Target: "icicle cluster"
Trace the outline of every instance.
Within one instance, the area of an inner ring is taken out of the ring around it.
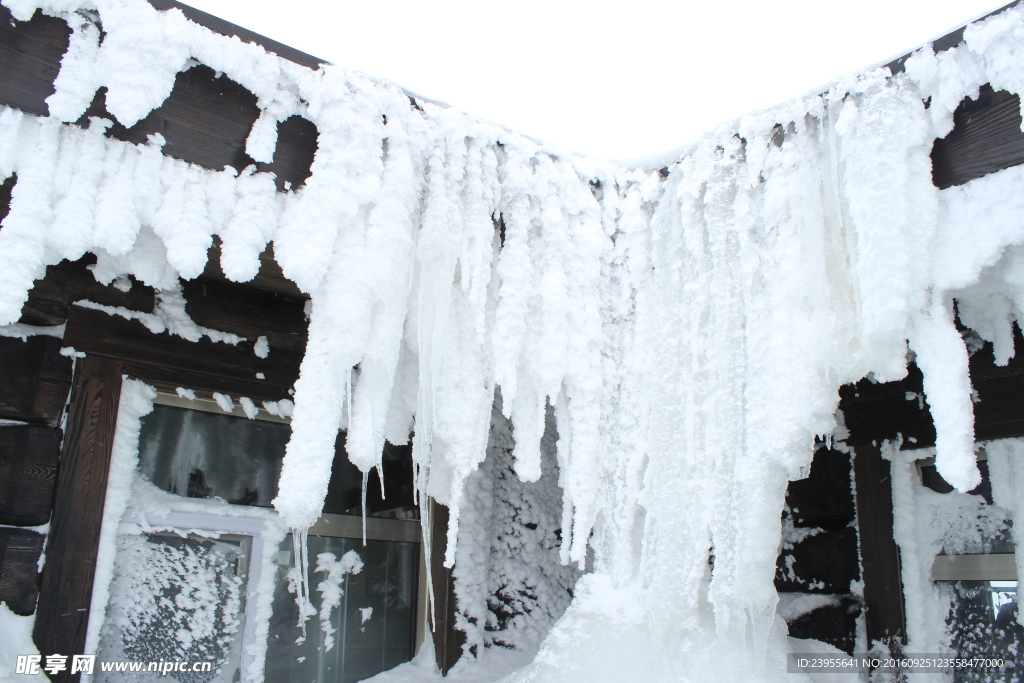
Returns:
[[[166,293],[202,272],[214,234],[223,240],[221,268],[234,281],[252,279],[269,241],[285,275],[311,296],[308,348],[295,389],[292,430],[275,505],[286,523],[300,531],[317,519],[327,487],[338,428],[345,428],[350,459],[365,472],[379,465],[384,440],[413,443],[417,491],[451,508],[446,565],[454,561],[465,483],[485,458],[496,390],[514,429],[513,469],[525,483],[538,479],[546,468],[541,444],[549,409],[557,422],[557,482],[562,492],[561,561],[594,564],[532,666],[514,680],[565,680],[567,670],[579,678],[620,681],[659,675],[729,680],[750,671],[777,672],[785,645],[775,613],[774,571],[786,481],[807,474],[815,436],[832,433],[840,386],[868,375],[885,382],[903,377],[910,350],[924,373],[926,396],[937,426],[937,469],[961,491],[977,484],[967,352],[953,322],[953,299],[960,296],[962,316],[1007,359],[1013,354],[1010,326],[1024,311],[1022,171],[1010,169],[940,192],[931,183],[932,140],[949,132],[956,103],[985,83],[1016,93],[1024,92],[1023,9],[1013,9],[967,28],[964,44],[937,56],[924,47],[895,78],[882,69],[842,79],[827,92],[730,123],[699,141],[667,174],[623,169],[539,147],[516,134],[428,103],[414,109],[399,88],[331,67],[313,72],[135,0],[91,0],[105,37],[77,0],[2,0],[20,20],[39,8],[67,19],[74,30],[46,119],[0,111],[0,176],[18,175],[10,211],[0,230],[0,325],[15,322],[32,282],[48,264],[93,251],[103,283],[128,273]],[[261,113],[247,142],[249,155],[270,161],[277,122],[298,114],[317,124],[320,144],[306,185],[280,194],[266,173],[205,170],[161,155],[159,135],[141,147],[105,138],[106,120],[73,127],[99,86],[107,87],[107,109],[129,127],[168,97],[176,73],[192,59],[223,73],[258,95]]]

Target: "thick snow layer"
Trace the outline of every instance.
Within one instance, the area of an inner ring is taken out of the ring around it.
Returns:
[[[981,495],[970,495],[956,491],[941,494],[923,486],[914,461],[935,455],[935,449],[899,450],[898,444],[884,443],[882,455],[891,462],[894,522],[894,539],[899,545],[907,620],[908,652],[950,652],[952,643],[947,621],[953,595],[931,580],[933,563],[938,554],[975,554],[993,552],[992,541],[1014,530],[1015,519],[1020,519],[1021,479],[1016,473],[1015,460],[1024,451],[1024,440],[1008,439],[979,444],[987,453],[994,505],[988,505]],[[922,681],[946,681],[946,674],[925,674]]]
[[[18,20],[38,9],[68,19],[75,31],[45,118],[0,110],[0,176],[18,175],[0,237],[0,326],[17,322],[29,289],[47,265],[92,251],[102,283],[129,274],[160,291],[160,308],[148,321],[189,338],[216,336],[181,317],[179,279],[199,276],[215,234],[223,241],[221,268],[230,279],[250,280],[269,241],[283,273],[309,295],[309,340],[293,401],[264,407],[293,421],[275,507],[298,540],[321,512],[339,428],[346,427],[348,456],[364,473],[379,465],[384,441],[413,444],[417,492],[450,507],[446,563],[487,551],[474,519],[487,496],[472,478],[486,458],[495,394],[513,427],[512,468],[524,484],[557,476],[561,562],[593,570],[575,584],[573,601],[530,663],[507,681],[786,679],[783,653],[789,648],[773,583],[787,480],[806,476],[816,436],[834,432],[839,386],[869,375],[883,382],[903,377],[910,350],[924,372],[924,391],[937,427],[937,469],[962,492],[977,484],[967,354],[952,317],[955,296],[982,337],[994,340],[1001,363],[1013,354],[1007,325],[1021,313],[1022,170],[1008,169],[941,192],[931,184],[932,140],[949,132],[955,105],[985,82],[1018,94],[1024,89],[1024,9],[1014,8],[967,28],[963,45],[936,56],[926,46],[894,78],[883,68],[845,77],[825,92],[744,118],[703,138],[663,175],[576,157],[427,101],[416,105],[398,87],[331,66],[313,72],[137,0],[2,0]],[[199,61],[255,93],[261,112],[246,146],[255,159],[271,158],[277,122],[296,114],[316,123],[320,142],[307,183],[280,194],[267,173],[206,170],[162,155],[160,135],[139,146],[105,138],[106,120],[75,127],[97,87],[107,87],[107,111],[129,127],[168,97],[176,73]],[[487,621],[479,590],[489,578],[461,567],[464,618]],[[549,412],[555,421],[554,466],[545,434]],[[90,23],[81,9],[96,9],[103,33]]]
[[[32,633],[34,621],[34,617],[24,617],[13,614],[5,604],[0,604],[0,634],[4,634],[0,641],[0,683],[17,683],[23,677],[15,673],[18,655],[38,655],[39,653],[32,638]]]
[[[1018,578],[1024,574],[1024,518],[1024,467],[1021,463],[1021,459],[1024,454],[1024,439],[1007,439],[986,443],[986,448],[991,477],[993,502],[1007,511],[1014,522],[1011,528],[1015,551],[1015,557]],[[1018,610],[1017,615],[1018,623],[1024,624],[1024,615]]]

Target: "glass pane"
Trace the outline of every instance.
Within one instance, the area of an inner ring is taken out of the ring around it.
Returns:
[[[154,484],[165,491],[194,498],[219,497],[231,503],[269,507],[276,494],[281,465],[290,432],[290,425],[156,404],[153,411],[142,419],[139,456],[141,472]]]
[[[1008,661],[1017,660],[1019,653],[1024,652],[1024,627],[1017,623],[1017,581],[974,581],[938,582],[951,592],[951,607],[947,622],[952,638],[951,645],[959,657],[970,658],[1002,658]],[[953,678],[954,683],[976,683],[995,681],[1010,683],[1024,680],[1023,671],[1012,666],[1004,673],[959,669],[954,671]]]
[[[315,614],[307,620],[305,639],[298,625],[298,610],[293,593],[289,591],[288,572],[292,565],[291,538],[287,538],[281,547],[266,663],[266,680],[278,682],[355,683],[410,660],[414,653],[418,559],[418,544],[369,539],[364,547],[360,539],[309,536],[310,565],[309,580]],[[362,566],[358,573],[342,573],[334,584],[342,590],[335,608],[324,610],[324,596],[332,594],[329,572],[317,570],[318,557],[328,553],[321,566],[357,557]],[[333,645],[328,649],[329,639],[333,639]]]
[[[177,672],[162,676],[160,672],[133,673],[97,672],[97,681],[157,681],[185,683],[230,683],[239,679],[250,539],[246,537],[223,537],[217,540],[161,534],[120,536],[114,576],[105,621],[101,633],[98,661],[110,661],[211,663],[210,671],[201,672]]]
[[[382,465],[384,474],[383,489],[376,468],[368,474],[366,492],[366,507],[368,516],[404,519],[418,519],[419,515],[415,500],[413,469],[411,447],[385,443],[382,454]],[[323,512],[336,514],[361,515],[362,497],[362,473],[348,459],[345,449],[346,433],[340,432],[336,442],[336,455]]]

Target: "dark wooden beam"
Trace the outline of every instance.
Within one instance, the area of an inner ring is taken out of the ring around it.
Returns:
[[[43,548],[45,537],[37,532],[25,529],[7,528],[0,528],[0,602],[4,602],[13,613],[23,616],[29,616],[35,611],[39,588],[38,561]]]
[[[303,300],[274,294],[237,283],[200,278],[182,283],[188,315],[199,325],[229,332],[254,340],[261,336],[267,336],[271,356],[281,349],[303,355],[305,350],[307,335],[307,325]]]
[[[0,222],[6,217],[9,211],[12,194],[13,189],[17,181],[17,175],[16,173],[1,182],[0,185]]]
[[[3,76],[0,80],[0,104],[7,105],[38,116],[48,116],[49,110],[45,101],[54,91],[53,82],[60,68],[60,61],[68,46],[71,29],[62,19],[43,15],[39,10],[28,22],[15,22],[9,10],[5,7],[0,6],[0,72]]]
[[[934,425],[923,399],[923,379],[920,371],[913,362],[908,368],[908,375],[903,381],[884,383],[874,383],[865,378],[854,385],[846,385],[840,389],[840,405],[846,426],[850,433],[845,442],[848,446],[876,445],[885,440],[894,440],[901,434],[907,447],[934,445],[935,437]]]
[[[1018,5],[1021,0],[1016,0],[999,8],[936,39],[932,43],[933,50],[937,54],[957,46],[963,41],[965,29],[967,25],[981,21]],[[914,52],[910,51],[886,65],[893,75],[904,71],[906,62]]]
[[[840,389],[840,404],[850,436],[845,440],[848,446],[862,446],[903,437],[903,449],[935,446],[935,428],[926,402],[923,398],[923,377],[917,366],[911,362],[906,379],[896,382],[875,384],[866,379]],[[974,406],[976,440],[981,441],[1001,438],[1024,437],[1024,337],[1015,325],[1014,330],[1016,355],[1004,366],[995,365],[992,345],[987,343],[969,358],[969,372],[976,395]]]
[[[240,170],[255,162],[245,153],[245,144],[252,126],[259,114],[256,96],[237,83],[205,66],[200,65],[177,74],[174,87],[169,97],[143,120],[128,129],[116,122],[107,130],[107,136],[136,144],[144,144],[151,133],[160,133],[165,139],[164,154],[217,171],[228,165]],[[0,103],[39,116],[47,116],[49,112],[45,101],[54,91],[53,83],[68,45],[70,29],[63,20],[38,13],[28,22],[15,22],[9,10],[0,5],[0,69],[5,74],[0,80]],[[317,148],[317,132],[314,124],[298,116],[278,124],[278,143],[272,163],[257,163],[258,171],[275,173],[279,189],[300,187],[309,176],[312,160]],[[321,61],[182,4],[165,0],[152,0],[157,9],[180,9],[191,19],[219,33],[237,36],[315,69]],[[115,121],[105,109],[105,89],[101,87],[79,125],[85,125],[90,115]]]
[[[160,133],[166,141],[162,151],[166,155],[218,171],[229,165],[240,171],[255,162],[245,153],[246,138],[259,115],[256,96],[237,83],[204,65],[198,65],[176,74],[173,90],[163,103],[130,128],[126,128],[115,120],[105,109],[105,88],[101,88],[80,122],[85,123],[90,116],[116,121],[107,131],[109,137],[136,144],[145,144],[152,133]]]
[[[70,387],[72,366],[71,359],[60,354],[62,343],[60,339],[47,336],[33,336],[24,341],[16,338],[0,337],[0,419],[16,420],[54,428],[59,424]]]
[[[306,299],[252,286],[248,283],[242,284],[220,279],[209,279],[204,276],[195,280],[182,282],[182,287],[186,302],[186,311],[193,320],[200,325],[233,333],[251,339],[264,335],[268,338],[271,355],[278,348],[303,354],[307,340]]]
[[[20,322],[40,326],[51,326],[63,324],[67,318],[68,310],[75,301],[86,300],[105,305],[125,308],[136,311],[152,312],[155,300],[154,290],[129,276],[130,289],[126,292],[115,287],[98,283],[92,273],[91,266],[96,263],[96,257],[90,253],[75,262],[65,261],[47,267],[44,278],[36,280],[23,307]]]
[[[124,372],[129,377],[142,380],[157,388],[172,391],[179,387],[210,392],[217,392],[246,397],[259,401],[277,401],[291,398],[288,388],[257,380],[253,381],[161,366],[137,361],[125,361]]]
[[[881,641],[891,644],[906,643],[905,616],[899,550],[893,538],[893,514],[890,463],[882,458],[878,447],[867,445],[856,448],[854,463],[859,540],[863,575],[865,615],[868,644]]]
[[[0,427],[0,524],[16,526],[38,526],[48,522],[53,508],[56,483],[63,433],[57,428],[26,426]]]
[[[297,299],[305,300],[309,298],[307,294],[303,293],[293,282],[285,277],[274,256],[273,242],[260,254],[260,268],[254,279],[244,284],[248,287],[259,289]],[[224,274],[220,266],[221,256],[221,241],[219,236],[214,236],[213,244],[208,252],[208,260],[202,276],[207,279],[227,282],[231,282]]]
[[[851,582],[861,579],[857,561],[857,534],[855,528],[847,527],[839,529],[826,529],[797,542],[793,547],[782,550],[777,560],[775,584],[777,590],[783,592],[846,595],[851,593]]]
[[[278,137],[272,163],[257,162],[257,170],[264,172],[271,172],[275,174],[275,182],[279,191],[293,190],[303,185],[312,173],[311,168],[318,146],[318,129],[314,123],[300,116],[295,115],[277,124]]]
[[[815,451],[809,474],[806,478],[790,482],[787,489],[786,504],[795,527],[841,529],[849,527],[855,521],[855,511],[852,493],[852,469],[850,456],[846,453],[826,448],[822,445]]]
[[[306,67],[316,69],[329,62],[305,53],[224,20],[175,0],[149,0],[150,4],[158,10],[178,9],[190,20],[207,28],[216,33],[227,36],[236,36],[244,42],[257,44],[269,52]],[[282,12],[287,12],[288,8],[282,7]]]
[[[283,388],[291,387],[298,376],[301,354],[283,349],[274,349],[266,359],[257,357],[253,349],[256,339],[249,339],[235,346],[212,342],[206,337],[195,343],[169,333],[153,334],[140,322],[80,307],[71,307],[64,342],[80,351],[148,365],[157,365],[171,369],[219,376],[261,385],[271,385]],[[258,372],[264,373],[265,380],[255,377]]]
[[[1021,130],[1020,97],[1005,91],[995,91],[988,85],[984,85],[977,99],[965,98],[954,112],[954,128],[946,137],[935,141],[931,155],[933,166],[933,183],[941,189],[962,184],[990,173],[1024,163],[1024,134]]]
[[[272,163],[255,162],[246,152],[246,143],[252,127],[259,115],[257,97],[238,83],[204,65],[197,65],[176,75],[174,87],[167,99],[144,118],[129,128],[118,123],[105,107],[106,88],[100,88],[89,107],[77,123],[85,127],[92,116],[115,122],[105,131],[108,137],[139,145],[147,143],[150,134],[159,133],[166,140],[162,150],[165,155],[217,171],[229,166],[239,171],[254,164],[258,171],[274,173],[278,190],[295,189],[303,185],[311,174],[311,167],[318,145],[318,132],[315,124],[296,115],[278,123],[278,140]]]
[[[465,633],[455,627],[457,606],[454,589],[454,578],[452,569],[443,566],[447,543],[447,533],[449,517],[448,507],[433,502],[431,507],[432,513],[428,522],[431,526],[431,540],[428,559],[431,569],[431,578],[434,602],[432,620],[434,628],[432,635],[435,649],[436,663],[442,675],[446,675],[462,655],[462,646],[465,642]]]
[[[57,491],[33,635],[40,654],[82,655],[85,643],[110,461],[122,380],[123,365],[119,360],[91,356],[80,359],[77,364],[57,486]],[[50,679],[64,683],[78,679],[66,670]]]

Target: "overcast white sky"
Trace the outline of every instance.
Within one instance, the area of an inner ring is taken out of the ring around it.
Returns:
[[[395,81],[409,89],[519,131],[589,155],[621,159],[664,153],[691,141],[722,122],[810,91],[841,75],[899,55],[975,17],[1006,4],[999,0],[738,0],[714,3],[685,0],[634,0],[630,3],[601,0],[288,0],[185,0],[188,4],[336,64]]]

